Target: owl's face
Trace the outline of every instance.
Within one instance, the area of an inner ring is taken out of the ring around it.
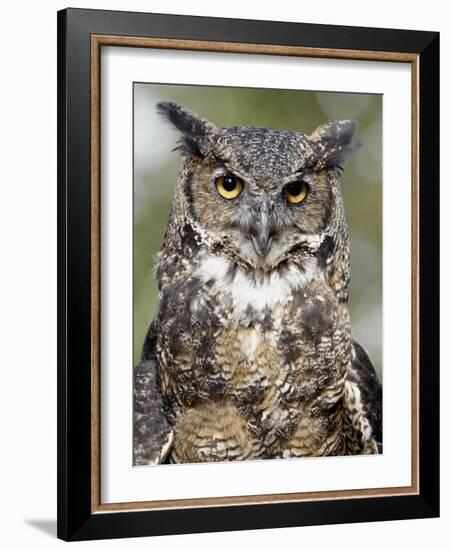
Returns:
[[[349,121],[331,123],[320,127],[310,137],[302,133],[251,127],[236,127],[221,129],[172,103],[162,103],[159,108],[183,134],[180,145],[189,173],[184,189],[193,221],[209,235],[216,248],[233,260],[267,271],[303,252],[309,256],[316,251],[328,226],[339,193],[338,178],[341,163],[358,145],[353,139],[356,124]]]

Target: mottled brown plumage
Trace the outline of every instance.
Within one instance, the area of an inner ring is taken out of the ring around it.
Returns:
[[[347,303],[350,272],[348,234],[339,182],[342,162],[359,146],[354,137],[356,125],[350,121],[332,122],[322,126],[309,136],[299,132],[242,127],[221,129],[174,104],[161,103],[159,109],[181,132],[182,167],[158,263],[159,306],[143,348],[141,365],[135,370],[135,464],[212,461],[376,453],[381,449],[381,388],[367,355],[353,339]],[[221,194],[218,181],[239,194],[230,199]]]

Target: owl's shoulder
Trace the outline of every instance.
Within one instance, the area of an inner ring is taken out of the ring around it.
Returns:
[[[365,350],[356,340],[352,344],[351,361],[347,375],[345,401],[347,414],[352,423],[361,445],[366,446],[372,451],[382,452],[382,388],[375,370]]]

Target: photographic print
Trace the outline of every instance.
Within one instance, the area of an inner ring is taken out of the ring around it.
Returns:
[[[382,94],[370,94],[133,83],[134,190],[133,247],[134,424],[133,465],[189,463],[374,454],[382,454]]]
[[[91,10],[69,9],[58,13],[58,536],[66,541],[434,517],[439,515],[439,397],[438,194],[439,174],[439,34],[433,32]]]

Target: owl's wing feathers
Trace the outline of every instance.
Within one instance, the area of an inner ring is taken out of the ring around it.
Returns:
[[[164,462],[170,451],[173,439],[173,431],[166,417],[156,364],[153,359],[143,359],[139,365],[134,368],[134,465],[140,465],[159,464]]]
[[[382,452],[382,387],[378,380],[375,370],[366,352],[358,342],[354,341],[353,345],[351,366],[349,370],[345,387],[345,406],[347,417],[352,428],[354,442],[360,447],[360,451],[367,452]]]

